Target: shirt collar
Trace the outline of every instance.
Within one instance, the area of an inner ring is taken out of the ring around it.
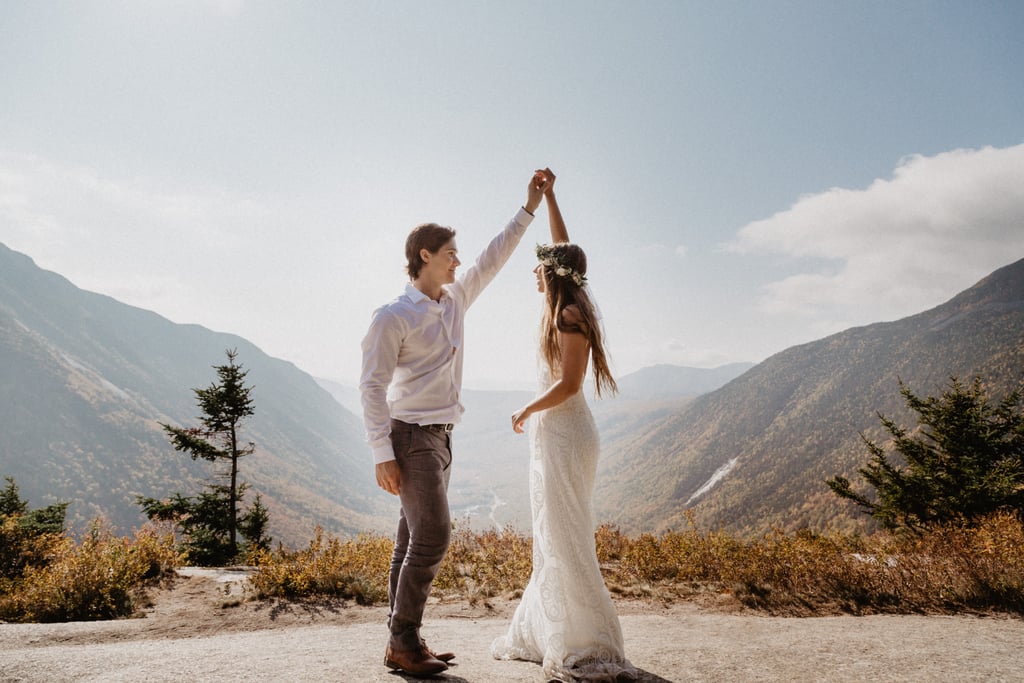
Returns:
[[[407,282],[405,290],[405,294],[413,304],[418,304],[425,301],[427,302],[436,303],[425,294],[415,287],[412,282]],[[446,284],[442,288],[441,301],[443,301],[449,296]]]

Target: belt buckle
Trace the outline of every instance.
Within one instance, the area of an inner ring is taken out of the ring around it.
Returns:
[[[425,425],[424,428],[433,431],[441,433],[449,433],[453,431],[454,425],[453,423],[434,423],[436,424]]]

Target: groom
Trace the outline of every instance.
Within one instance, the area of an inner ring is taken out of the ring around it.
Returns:
[[[373,452],[378,485],[401,500],[400,516],[389,576],[389,638],[384,665],[417,676],[429,676],[445,670],[454,653],[433,653],[418,634],[433,579],[448,549],[451,527],[447,494],[452,458],[452,430],[464,410],[460,402],[465,312],[510,257],[528,227],[549,183],[543,172],[537,172],[529,183],[526,203],[464,273],[455,279],[459,261],[454,230],[431,223],[414,227],[406,241],[407,270],[410,280],[403,294],[376,310],[362,344],[363,360],[360,386],[367,438]]]

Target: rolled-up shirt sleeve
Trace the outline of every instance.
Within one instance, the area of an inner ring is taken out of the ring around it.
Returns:
[[[369,329],[362,343],[362,372],[360,387],[367,441],[372,451],[375,464],[395,459],[391,438],[390,413],[387,398],[388,389],[398,362],[402,336],[400,321],[383,307],[375,312]]]

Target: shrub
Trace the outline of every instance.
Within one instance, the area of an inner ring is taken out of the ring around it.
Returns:
[[[42,565],[51,553],[51,548],[63,535],[67,503],[57,503],[41,509],[29,509],[28,501],[21,499],[15,479],[5,476],[6,485],[0,492],[0,595],[3,591],[5,584],[20,578],[28,567]]]
[[[509,525],[500,531],[492,530],[476,533],[467,528],[457,528],[453,534],[448,553],[440,568],[434,583],[435,588],[444,593],[465,596],[473,605],[479,599],[520,591],[527,585],[532,569],[532,539],[517,532]]]
[[[316,596],[326,596],[354,600],[360,604],[371,604],[387,600],[387,578],[393,544],[391,540],[377,534],[363,534],[346,541],[326,536],[321,528],[317,526],[314,538],[307,549],[296,552],[280,549],[275,552],[263,551],[257,554],[258,571],[250,578],[259,598],[271,598],[301,599]]]
[[[130,615],[134,609],[134,597],[146,581],[155,579],[172,570],[179,558],[174,549],[174,538],[171,532],[160,532],[150,525],[138,531],[132,539],[115,537],[107,526],[95,522],[79,545],[67,536],[49,539],[44,561],[27,567],[22,578],[9,584],[6,593],[0,597],[0,618],[11,621],[48,622],[110,619]]]

